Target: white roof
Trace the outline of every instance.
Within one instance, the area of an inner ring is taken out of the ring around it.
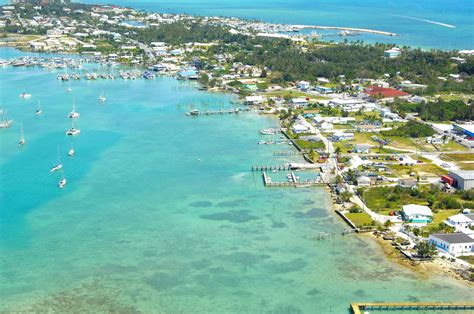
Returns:
[[[366,176],[362,176],[358,178],[357,181],[360,182],[371,182],[371,179],[368,177]]]
[[[468,223],[472,221],[472,220],[463,214],[459,214],[452,216],[448,217],[448,221],[449,220],[453,222],[460,223],[464,222]]]
[[[458,124],[457,126],[469,132],[474,133],[474,124]]]
[[[428,206],[411,204],[409,205],[405,205],[402,207],[405,214],[409,216],[415,215],[432,216],[432,212],[430,208]]]
[[[359,99],[351,98],[344,99],[340,98],[333,98],[335,99],[331,99],[330,102],[331,103],[338,105],[342,105],[357,104],[364,103],[365,101]]]
[[[261,102],[265,99],[261,96],[247,96],[245,99],[245,101],[250,102]]]
[[[307,103],[307,102],[306,98],[294,98],[290,101],[292,101],[292,103]]]

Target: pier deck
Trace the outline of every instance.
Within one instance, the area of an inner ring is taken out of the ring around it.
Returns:
[[[293,171],[291,174],[292,182],[286,182],[282,181],[278,182],[274,182],[267,176],[266,172],[262,172],[262,175],[265,187],[308,187],[321,186],[325,185],[324,182],[318,180],[304,181],[299,181],[296,177],[296,176]]]
[[[414,302],[395,302],[393,303],[351,303],[351,309],[354,314],[361,314],[363,310],[388,310],[386,311],[395,310],[457,310],[461,311],[474,310],[474,303],[449,303],[427,302],[416,303]]]

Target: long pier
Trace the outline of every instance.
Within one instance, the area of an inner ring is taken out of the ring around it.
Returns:
[[[213,111],[209,110],[204,111],[200,111],[194,110],[186,113],[187,116],[201,116],[218,115],[233,114],[237,114],[241,112],[249,112],[251,108],[247,108],[243,107],[245,108],[235,108],[226,110],[222,109]]]
[[[334,30],[339,30],[348,31],[359,32],[375,34],[389,36],[398,36],[398,34],[390,32],[360,28],[342,27],[332,26],[328,26],[306,25],[293,25],[293,27],[300,29],[313,29]]]
[[[361,314],[361,311],[370,310],[388,310],[386,311],[395,310],[459,310],[461,311],[474,310],[474,303],[449,303],[427,302],[422,302],[418,303],[414,302],[396,302],[394,303],[351,303],[351,309],[354,314]]]

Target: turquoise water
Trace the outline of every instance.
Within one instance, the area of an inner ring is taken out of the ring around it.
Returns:
[[[262,20],[270,22],[296,24],[356,27],[374,29],[397,33],[401,37],[391,37],[369,34],[353,37],[347,37],[348,40],[363,40],[370,43],[379,42],[394,43],[426,48],[453,49],[474,49],[474,0],[431,0],[423,1],[401,0],[397,1],[389,0],[294,0],[290,1],[258,0],[238,0],[232,1],[210,0],[177,0],[173,1],[165,0],[83,0],[87,3],[112,3],[144,10],[171,13],[185,13],[198,15],[229,16]],[[455,26],[451,28],[419,20],[412,19],[414,18],[438,22]],[[333,36],[322,38],[326,40],[342,41],[344,37]]]
[[[350,301],[437,301],[472,300],[472,289],[441,274],[424,278],[387,260],[373,241],[356,235],[344,236],[338,234],[346,227],[330,210],[330,199],[325,189],[264,189],[260,175],[249,172],[252,164],[281,164],[289,159],[273,157],[274,145],[256,145],[260,138],[257,130],[278,125],[273,118],[245,112],[239,116],[189,117],[184,114],[192,102],[202,108],[230,108],[232,96],[198,91],[192,85],[169,78],[129,81],[71,81],[72,94],[65,93],[66,84],[56,80],[57,71],[38,69],[0,68],[0,102],[16,122],[12,128],[0,131],[0,310],[64,311],[68,310],[181,313],[201,312],[347,313]],[[77,124],[82,133],[72,140],[63,133],[70,125],[66,116],[71,108],[72,96],[81,115]],[[60,174],[48,173],[56,158],[58,144],[68,183],[64,191],[57,188]],[[18,150],[19,122],[23,122],[27,144]],[[336,234],[323,242],[312,239],[320,231]],[[11,49],[0,49],[1,59],[18,53]],[[36,101],[40,99],[44,116],[35,117]],[[108,99],[105,105],[98,104],[97,97],[103,90]],[[30,100],[22,100],[17,96],[25,90],[33,95]],[[65,155],[72,144],[77,154],[72,159]]]

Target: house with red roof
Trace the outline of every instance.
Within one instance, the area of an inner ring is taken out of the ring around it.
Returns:
[[[386,88],[372,85],[367,87],[364,92],[367,96],[373,98],[388,101],[390,101],[397,97],[400,98],[407,98],[411,95],[407,93],[402,91],[390,88]]]

